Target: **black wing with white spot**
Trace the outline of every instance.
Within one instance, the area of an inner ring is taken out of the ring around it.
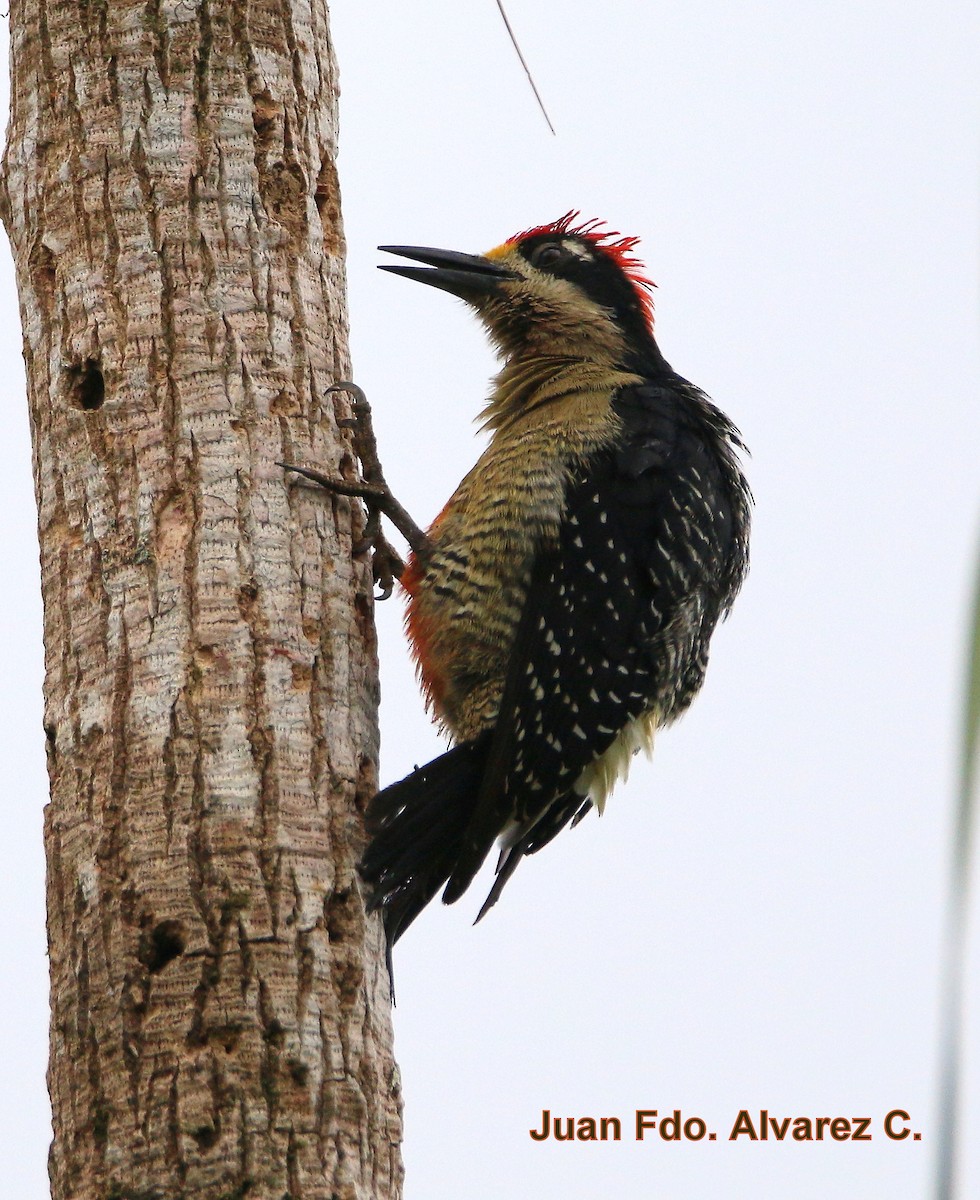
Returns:
[[[686,390],[649,384],[623,390],[613,403],[623,429],[615,444],[582,463],[570,482],[557,545],[542,552],[535,562],[510,663],[478,804],[444,897],[449,902],[465,890],[497,835],[506,829],[513,847],[488,903],[492,903],[519,858],[549,841],[587,802],[573,788],[584,770],[636,719],[656,709],[662,721],[682,710],[701,686],[709,637],[721,611],[728,607],[743,574],[747,497],[731,448],[734,430],[712,430],[700,406],[724,420],[698,392],[679,381]]]

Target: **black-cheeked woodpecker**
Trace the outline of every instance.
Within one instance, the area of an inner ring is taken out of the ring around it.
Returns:
[[[413,552],[401,581],[408,595],[407,629],[428,701],[454,748],[378,794],[367,808],[370,842],[360,869],[383,916],[390,947],[440,888],[447,904],[463,894],[496,840],[501,846],[496,880],[480,916],[492,905],[523,856],[537,851],[594,805],[601,814],[608,793],[639,748],[650,748],[656,730],[680,716],[702,686],[712,631],[731,606],[746,573],[751,495],[738,463],[739,432],[700,390],[672,371],[654,340],[650,285],[633,253],[636,243],[569,214],[551,224],[527,230],[483,256],[412,247],[381,248],[423,265],[384,268],[448,291],[475,308],[504,362],[482,415],[492,441]]]

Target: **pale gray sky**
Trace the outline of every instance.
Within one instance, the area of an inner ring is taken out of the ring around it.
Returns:
[[[341,174],[349,249],[354,377],[369,393],[389,481],[419,521],[433,517],[480,450],[472,423],[495,365],[475,320],[452,298],[376,271],[378,242],[415,243],[477,252],[575,207],[643,240],[639,251],[656,283],[658,339],[673,367],[707,390],[744,431],[756,504],[752,572],[730,622],[718,633],[704,694],[608,805],[520,868],[491,917],[471,929],[488,876],[452,910],[428,909],[397,948],[396,1048],[406,1097],[407,1200],[650,1199],[852,1200],[898,1196],[925,1200],[934,1147],[938,974],[967,597],[980,535],[980,298],[978,294],[978,12],[974,3],[763,3],[509,0],[508,9],[559,134],[549,136],[491,2],[337,3],[333,15],[343,92]],[[41,813],[45,798],[37,557],[16,301],[4,255],[0,348],[8,380],[7,435],[0,444],[5,585],[0,594],[2,758],[9,783],[0,901],[0,1035],[7,1085],[0,1093],[5,1180],[12,1197],[46,1194],[46,966],[44,957]],[[384,695],[382,780],[391,781],[441,750],[416,692],[395,598],[379,610]],[[731,1144],[727,1134],[742,1107],[781,1116],[871,1116],[872,1143]],[[536,1143],[527,1136],[545,1108],[563,1115],[620,1115],[625,1139],[604,1145]],[[631,1122],[637,1107],[701,1116],[719,1136],[714,1144],[634,1143]],[[980,1127],[980,1022],[969,1037],[967,1129]],[[923,1141],[888,1142],[880,1126],[890,1108],[908,1109]],[[980,1194],[980,1149],[972,1149],[962,1196]],[[969,1004],[977,1012],[980,990],[975,913]]]

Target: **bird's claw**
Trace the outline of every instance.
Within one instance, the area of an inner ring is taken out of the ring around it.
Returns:
[[[358,480],[335,479],[311,468],[280,462],[283,468],[334,494],[364,499],[368,513],[362,536],[353,544],[352,554],[356,559],[372,551],[372,575],[374,583],[380,585],[381,593],[374,598],[380,601],[388,599],[393,594],[395,580],[401,577],[405,566],[401,557],[384,536],[380,524],[381,510],[377,507],[378,501],[384,497],[386,489]]]
[[[362,389],[349,382],[341,382],[327,389],[328,393],[344,391],[353,395],[353,417],[339,419],[338,426],[353,430],[354,451],[361,464],[362,478],[357,480],[338,480],[313,469],[284,463],[278,464],[333,493],[362,499],[368,512],[362,536],[352,549],[355,557],[372,550],[372,577],[382,590],[377,600],[385,600],[392,595],[395,580],[401,578],[406,563],[385,538],[381,528],[381,515],[387,516],[409,543],[418,558],[424,561],[431,550],[429,540],[391,493],[385,480],[378,456],[369,403]]]
[[[380,510],[369,506],[368,517],[362,537],[353,547],[353,554],[358,557],[372,551],[371,563],[373,580],[381,589],[381,594],[376,596],[377,601],[387,600],[393,594],[395,580],[400,579],[406,565],[401,557],[384,536],[380,521],[381,514]]]

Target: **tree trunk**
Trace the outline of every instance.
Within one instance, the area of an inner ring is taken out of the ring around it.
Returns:
[[[196,1197],[379,1200],[401,1194],[400,1106],[380,921],[366,918],[355,864],[362,846],[360,811],[375,789],[377,680],[369,568],[351,556],[362,518],[346,501],[287,485],[277,459],[351,471],[345,399],[323,394],[347,369],[342,235],[336,170],[336,76],[325,0],[12,0],[12,108],[0,203],[14,252],[24,333],[39,520],[46,648],[45,723],[51,791],[46,817],[51,1004],[52,1192],[56,1200]]]

